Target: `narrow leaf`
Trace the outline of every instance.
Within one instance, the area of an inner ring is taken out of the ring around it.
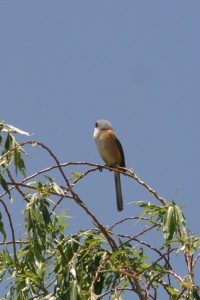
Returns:
[[[0,175],[0,183],[5,191],[9,194],[9,198],[11,198],[11,194],[7,184],[5,180],[1,174]]]
[[[5,231],[3,222],[1,221],[2,217],[2,215],[0,212],[0,231],[4,237],[3,242],[5,242],[6,238],[6,232]]]
[[[11,125],[7,124],[5,124],[10,130],[10,131],[14,133],[18,133],[29,136],[34,135],[31,133],[29,133],[21,130]]]

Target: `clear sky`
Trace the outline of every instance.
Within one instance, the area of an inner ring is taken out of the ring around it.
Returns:
[[[199,212],[200,210],[199,181],[200,149],[200,16],[200,1],[172,0],[167,1],[159,0],[147,1],[141,0],[111,1],[79,1],[19,1],[0,1],[0,119],[23,130],[34,133],[34,139],[41,141],[52,149],[61,162],[74,161],[86,161],[96,163],[102,163],[93,140],[94,121],[101,118],[109,120],[118,134],[124,149],[127,168],[133,168],[138,176],[146,182],[168,201],[172,200],[178,186],[180,187],[176,200],[177,204],[186,204],[184,211],[188,227],[198,235],[200,230]],[[111,225],[124,217],[137,215],[139,209],[134,205],[127,205],[133,201],[145,200],[158,203],[146,190],[126,177],[122,178],[122,185],[125,207],[122,213],[117,212],[116,206],[113,174],[105,171],[92,174],[79,183],[76,190],[81,198],[96,215],[104,225]],[[62,206],[69,209],[69,214],[75,217],[70,223],[71,231],[91,226],[90,218],[72,203],[66,201]],[[28,174],[54,163],[43,151],[29,148],[33,158],[27,162]],[[20,213],[25,204],[16,199],[11,208],[15,214],[18,207]],[[69,168],[67,172],[84,170],[77,166]],[[134,230],[130,222],[125,229],[129,231]]]

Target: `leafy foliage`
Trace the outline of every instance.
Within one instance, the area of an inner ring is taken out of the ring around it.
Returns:
[[[116,227],[123,223],[128,222],[130,218],[124,219],[109,228],[105,228],[74,191],[74,186],[92,172],[98,170],[98,165],[87,163],[78,163],[90,167],[84,174],[77,172],[71,172],[72,178],[68,179],[63,170],[73,163],[60,164],[58,160],[48,147],[36,141],[27,141],[19,144],[14,134],[22,134],[29,137],[29,134],[14,127],[0,122],[0,141],[2,149],[0,160],[1,167],[0,182],[2,189],[0,197],[0,203],[5,212],[0,211],[0,233],[3,237],[0,254],[0,279],[2,284],[8,279],[10,283],[1,299],[35,299],[39,300],[48,299],[82,300],[89,299],[122,299],[126,293],[132,294],[131,298],[146,299],[158,299],[159,292],[167,295],[169,299],[200,299],[198,291],[199,287],[195,285],[194,270],[199,258],[200,239],[189,231],[181,207],[177,206],[174,200],[170,203],[161,197],[150,187],[139,179],[133,170],[127,170],[126,174],[121,173],[135,180],[154,195],[158,205],[148,202],[136,202],[141,210],[140,216],[131,218],[132,222],[140,223],[140,229],[135,235],[129,235],[116,232]],[[96,227],[78,231],[75,235],[69,234],[70,229],[68,210],[57,211],[60,204],[65,198],[70,198],[91,217]],[[28,156],[23,147],[27,145],[40,146],[54,159],[56,164],[27,177],[25,171],[24,155]],[[24,231],[19,241],[15,239],[15,232],[11,212],[7,207],[7,198],[12,199],[17,197],[26,202],[26,206],[22,213],[24,218]],[[188,272],[183,276],[179,275],[173,262],[174,254],[186,265]],[[56,183],[50,176],[54,169],[58,170],[65,184]],[[160,235],[160,248],[152,242],[148,242],[150,235]],[[13,175],[13,169],[17,175],[19,171],[25,177],[16,182]],[[8,217],[10,227],[3,225]],[[7,236],[11,236],[11,240],[7,240]]]

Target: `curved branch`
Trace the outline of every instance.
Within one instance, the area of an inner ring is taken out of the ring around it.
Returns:
[[[16,269],[18,264],[18,262],[16,249],[15,238],[14,228],[12,222],[11,216],[8,210],[6,205],[2,199],[0,199],[0,201],[4,207],[5,210],[9,220],[11,230],[12,238],[13,250],[14,254],[14,258],[16,265]]]

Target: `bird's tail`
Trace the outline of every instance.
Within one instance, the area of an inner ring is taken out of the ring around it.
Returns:
[[[118,211],[122,211],[123,209],[123,201],[121,187],[120,173],[116,172],[114,172],[115,182],[116,193],[117,207]]]

